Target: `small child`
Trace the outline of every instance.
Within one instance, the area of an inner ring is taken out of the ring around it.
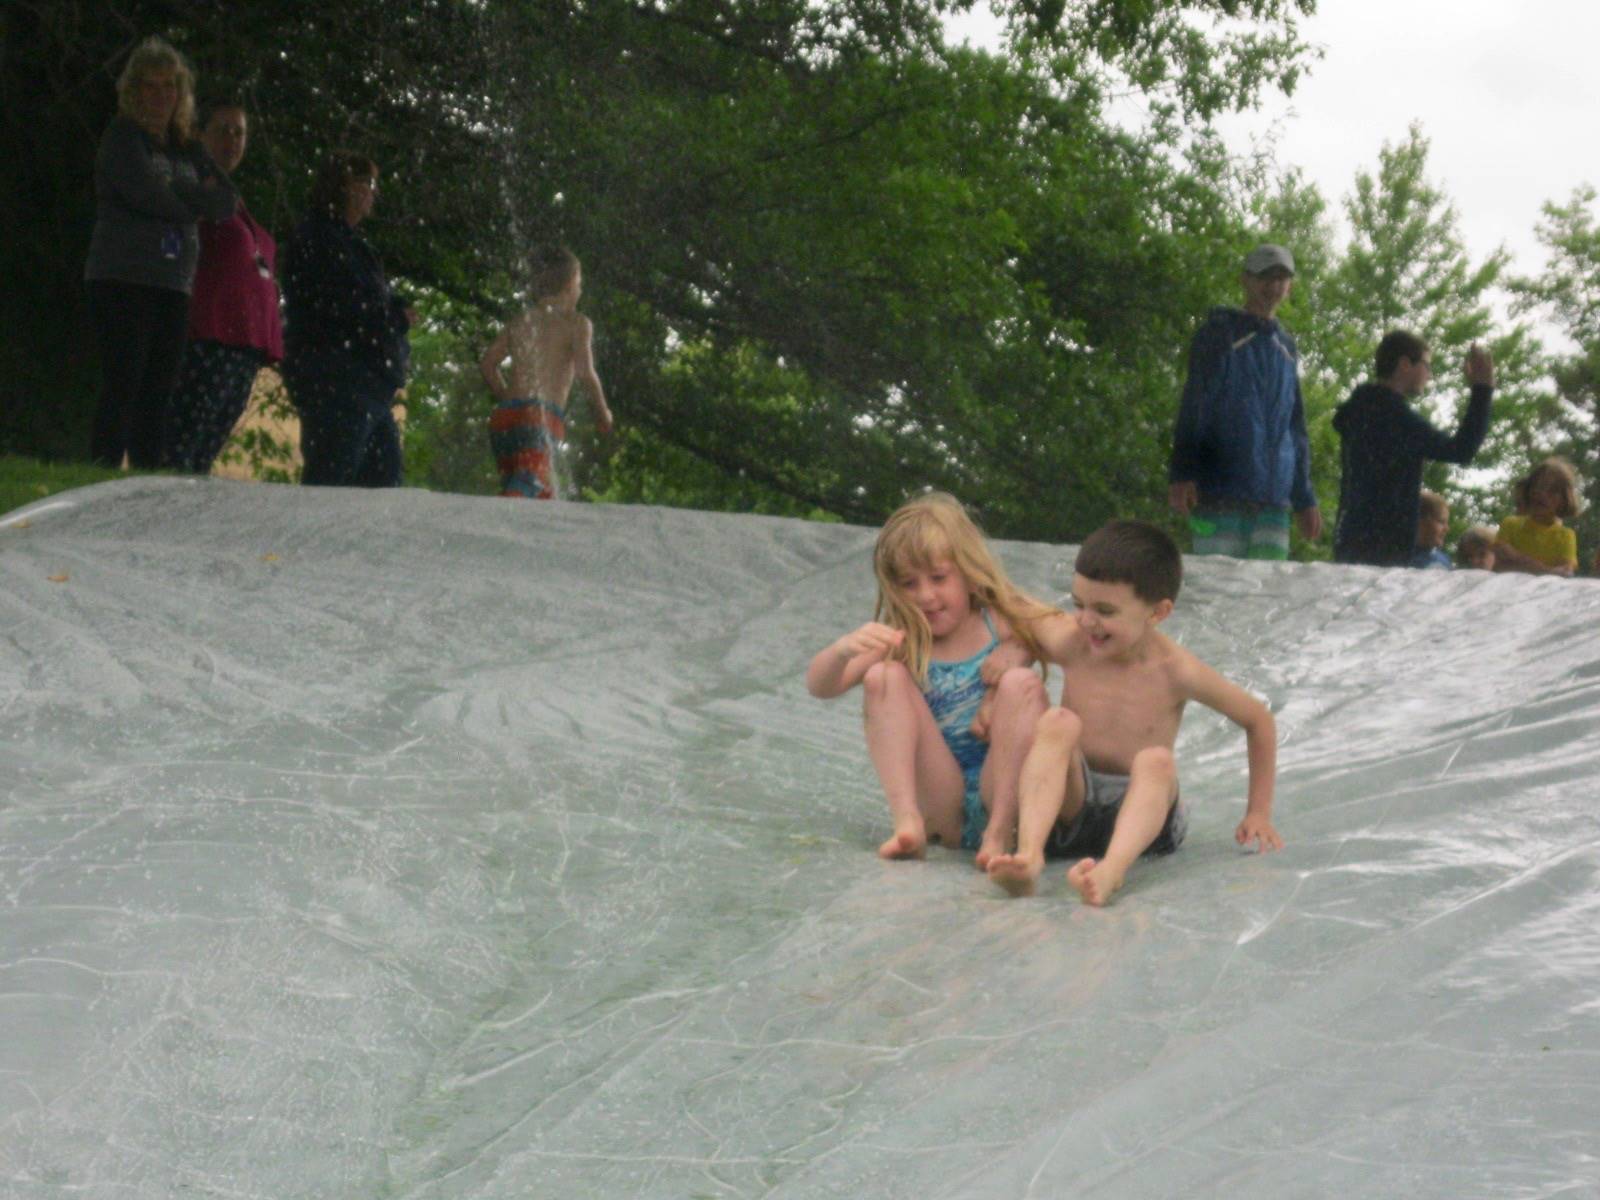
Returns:
[[[1172,539],[1155,525],[1117,519],[1086,539],[1077,557],[1072,592],[1076,615],[1038,623],[1036,632],[1047,659],[1065,669],[1061,705],[1041,715],[1020,779],[1020,812],[1016,853],[993,857],[987,870],[992,880],[1014,896],[1031,893],[1048,857],[1077,859],[1067,878],[1086,903],[1103,906],[1118,891],[1131,864],[1143,853],[1169,854],[1182,844],[1186,823],[1172,750],[1186,703],[1194,699],[1227,717],[1246,731],[1249,778],[1247,810],[1234,835],[1241,846],[1254,842],[1264,852],[1284,845],[1271,820],[1275,769],[1275,722],[1265,705],[1165,636],[1157,627],[1171,614],[1182,580],[1182,560]]]
[[[1578,565],[1575,531],[1563,524],[1563,519],[1575,516],[1580,510],[1574,467],[1561,457],[1549,457],[1537,465],[1512,491],[1516,512],[1502,520],[1495,542],[1495,570],[1573,576]]]
[[[922,858],[928,841],[977,850],[980,867],[1009,846],[1015,819],[1016,781],[1033,727],[1047,700],[1038,674],[1014,667],[999,684],[991,718],[978,716],[989,688],[982,674],[986,658],[1002,641],[1019,640],[1033,659],[1041,654],[1031,629],[1039,618],[1065,615],[1017,590],[958,501],[944,493],[929,493],[897,509],[880,532],[874,552],[877,598],[873,621],[837,639],[813,658],[805,676],[810,694],[830,700],[863,683],[867,747],[889,806],[894,831],[878,850],[887,859]],[[1030,686],[1009,686],[1013,677],[1032,682]]]
[[[1449,526],[1449,508],[1445,500],[1437,493],[1425,489],[1420,493],[1418,526],[1416,546],[1411,563],[1412,568],[1451,570],[1452,562],[1442,548]]]
[[[535,255],[533,281],[534,307],[515,317],[482,355],[479,370],[498,402],[490,418],[490,441],[501,476],[501,496],[541,499],[555,499],[552,457],[566,436],[567,396],[575,379],[589,392],[598,429],[609,434],[614,422],[592,359],[592,322],[575,310],[582,288],[581,263],[566,247],[551,246]],[[510,381],[502,375],[501,365],[509,357],[511,364]]]
[[[1496,530],[1480,525],[1469,528],[1462,536],[1457,545],[1456,564],[1458,568],[1465,568],[1494,571],[1496,561],[1495,544]]]

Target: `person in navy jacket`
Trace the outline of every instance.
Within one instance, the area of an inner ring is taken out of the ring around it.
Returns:
[[[1194,553],[1281,560],[1288,556],[1290,511],[1305,539],[1320,537],[1322,520],[1310,479],[1310,458],[1295,342],[1273,316],[1290,293],[1294,271],[1293,256],[1282,246],[1262,244],[1245,257],[1241,282],[1245,297],[1245,308],[1213,308],[1192,341],[1186,382],[1176,424],[1169,470],[1169,504],[1191,522]]]
[[[409,361],[408,331],[413,317],[406,301],[391,289],[379,257],[357,228],[372,210],[377,188],[377,165],[363,154],[335,150],[320,167],[312,192],[309,215],[297,228],[285,253],[282,275],[286,320],[283,377],[301,422],[302,482],[308,485],[395,487],[402,482],[400,434],[392,410],[397,391],[404,385]]]
[[[1358,385],[1334,414],[1333,424],[1341,439],[1341,495],[1333,541],[1335,562],[1380,566],[1409,566],[1415,551],[1418,499],[1426,459],[1468,466],[1485,439],[1490,424],[1494,379],[1493,359],[1486,347],[1473,343],[1467,354],[1464,370],[1470,400],[1454,432],[1438,430],[1408,403],[1426,389],[1432,378],[1432,355],[1426,341],[1408,331],[1392,330],[1376,347],[1374,379]]]

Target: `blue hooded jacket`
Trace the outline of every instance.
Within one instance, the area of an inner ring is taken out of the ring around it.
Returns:
[[[1298,352],[1293,338],[1274,320],[1262,318],[1235,307],[1213,308],[1191,343],[1188,372],[1176,425],[1169,472],[1171,482],[1195,482],[1202,503],[1235,501],[1300,511],[1317,506],[1309,471],[1309,449],[1298,372]]]

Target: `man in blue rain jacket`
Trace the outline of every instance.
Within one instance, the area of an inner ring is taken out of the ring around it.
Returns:
[[[1303,538],[1316,539],[1323,525],[1310,479],[1310,460],[1295,342],[1273,316],[1290,292],[1294,271],[1292,255],[1282,246],[1263,243],[1246,256],[1240,281],[1246,298],[1244,308],[1213,308],[1191,343],[1188,372],[1177,421],[1169,471],[1169,503],[1190,520],[1194,553],[1279,560],[1289,556],[1289,513],[1293,512]]]

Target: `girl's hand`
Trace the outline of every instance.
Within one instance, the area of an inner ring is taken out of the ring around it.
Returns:
[[[875,622],[871,622],[842,637],[818,652],[807,669],[805,686],[812,695],[822,699],[831,699],[844,694],[862,681],[869,669],[881,662],[904,640],[904,633]]]
[[[876,622],[869,622],[841,638],[835,644],[835,650],[843,660],[848,661],[866,653],[875,661],[881,661],[904,641],[904,632]]]

